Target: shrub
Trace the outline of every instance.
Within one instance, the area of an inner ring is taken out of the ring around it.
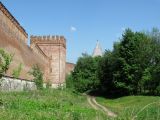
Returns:
[[[38,65],[33,65],[33,66],[31,70],[30,72],[29,70],[29,74],[33,76],[34,77],[33,80],[35,82],[37,89],[43,89],[43,73]]]
[[[6,74],[6,72],[9,68],[9,66],[12,60],[13,57],[14,56],[6,52],[2,49],[0,47],[0,79],[2,77],[5,72]]]
[[[74,89],[74,83],[72,75],[67,75],[66,80],[66,88],[73,89]]]

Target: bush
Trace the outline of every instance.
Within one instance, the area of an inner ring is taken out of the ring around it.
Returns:
[[[30,72],[29,70],[29,74],[33,76],[34,77],[33,81],[35,82],[37,89],[43,89],[43,74],[39,66],[37,65],[33,65],[32,69],[31,70]]]
[[[67,75],[66,80],[66,88],[73,89],[74,89],[74,83],[72,75]]]
[[[14,56],[6,52],[2,49],[0,47],[0,79],[2,77],[5,72],[6,74],[6,72],[9,68],[9,66],[12,60],[13,57]]]

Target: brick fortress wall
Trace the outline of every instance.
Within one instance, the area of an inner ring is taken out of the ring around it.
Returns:
[[[65,78],[66,60],[66,41],[64,37],[62,36],[32,36],[30,37],[31,43],[31,47],[35,52],[38,51],[42,51],[49,59],[49,74],[48,79],[49,77],[50,82],[52,85],[52,87],[56,87],[60,85],[60,86],[64,84],[65,82]]]
[[[66,75],[70,75],[73,70],[74,70],[75,66],[75,64],[67,62],[66,63]]]
[[[14,54],[13,60],[8,71],[6,75],[12,77],[13,70],[17,68],[21,64],[23,65],[22,70],[19,78],[21,79],[32,80],[32,76],[29,75],[28,72],[34,64],[38,64],[44,73],[44,78],[45,82],[51,81],[50,82],[52,85],[52,87],[56,87],[65,83],[65,78],[66,74],[69,74],[74,68],[74,64],[70,63],[66,63],[66,41],[64,37],[62,36],[32,36],[30,37],[31,41],[31,45],[30,47],[27,45],[28,35],[21,25],[18,22],[12,15],[5,7],[0,1],[0,48],[2,48],[8,52],[9,53]]]
[[[29,75],[28,72],[31,68],[33,64],[38,64],[44,72],[47,64],[48,66],[48,59],[46,59],[43,57],[41,57],[42,55],[37,54],[33,52],[27,44],[28,35],[27,34],[23,28],[22,28],[18,22],[10,13],[0,1],[0,48],[2,48],[8,52],[14,55],[13,60],[10,66],[9,71],[7,71],[7,75],[12,77],[13,69],[15,69],[20,65],[18,64],[22,64],[22,70],[20,76],[20,78],[31,80],[32,78],[33,77]],[[45,77],[47,76],[45,73]]]
[[[0,19],[1,29],[3,29],[5,33],[11,37],[13,37],[19,41],[23,41],[23,42],[27,43],[28,34],[26,32],[23,28],[19,23],[12,15],[5,7],[0,1]]]

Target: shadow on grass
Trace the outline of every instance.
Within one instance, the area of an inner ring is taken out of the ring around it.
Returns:
[[[133,95],[133,96],[136,95],[135,96],[139,95],[144,96],[159,96],[159,95],[147,92],[139,94],[132,94],[123,93],[123,94],[119,91],[114,91],[109,93],[105,91],[100,90],[96,89],[98,90],[91,90],[86,92],[86,94],[91,95],[89,96],[101,97],[111,99],[115,99],[126,96]]]
[[[115,93],[106,94],[106,92],[98,90],[91,90],[89,91],[88,91],[85,93],[91,96],[100,97],[106,98],[113,99],[115,99],[123,96],[121,95],[115,95]]]

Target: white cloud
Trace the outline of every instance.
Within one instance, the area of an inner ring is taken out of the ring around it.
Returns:
[[[77,28],[73,26],[71,26],[70,29],[71,32],[73,32],[77,31]]]

